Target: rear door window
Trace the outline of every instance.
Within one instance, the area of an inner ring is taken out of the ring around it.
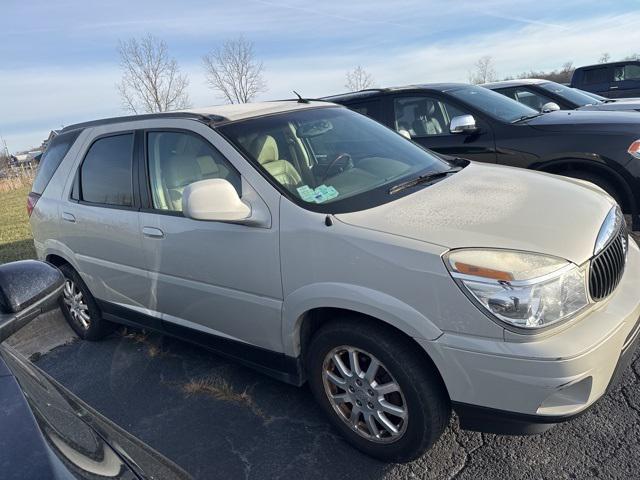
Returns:
[[[585,69],[583,72],[583,83],[586,85],[590,85],[609,82],[608,67],[599,67],[601,68],[589,69]]]
[[[32,192],[41,196],[62,161],[79,135],[80,131],[74,131],[56,136],[51,142],[42,156],[32,188]]]
[[[81,200],[87,202],[114,206],[129,207],[133,206],[133,192],[132,163],[134,139],[133,133],[127,133],[101,138],[94,142],[87,153],[81,166],[79,179]]]

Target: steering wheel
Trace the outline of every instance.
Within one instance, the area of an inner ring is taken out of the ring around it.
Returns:
[[[327,179],[334,166],[342,160],[346,160],[346,163],[342,171],[343,171],[347,168],[353,168],[353,163],[351,155],[347,153],[341,153],[335,157],[329,164],[326,169],[322,177],[321,182]]]

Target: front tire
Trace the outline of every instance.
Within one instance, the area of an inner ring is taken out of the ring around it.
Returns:
[[[64,264],[58,267],[65,277],[65,285],[59,303],[62,312],[70,326],[81,339],[93,341],[100,340],[108,335],[115,330],[116,324],[103,319],[100,311],[94,298],[78,273],[69,265]]]
[[[325,325],[313,336],[306,357],[307,376],[312,393],[332,423],[352,445],[366,454],[386,462],[406,462],[416,459],[435,443],[448,424],[451,410],[449,398],[438,374],[424,353],[398,331],[365,321],[346,319]]]

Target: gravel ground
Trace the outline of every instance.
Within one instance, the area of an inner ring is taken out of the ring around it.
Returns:
[[[505,437],[461,431],[454,416],[444,435],[431,451],[413,463],[402,465],[383,464],[364,456],[344,442],[325,421],[307,389],[288,386],[196,347],[168,337],[123,332],[98,343],[74,342],[58,347],[46,355],[38,356],[37,364],[102,413],[176,462],[198,479],[231,478],[263,479],[267,478],[440,479],[537,479],[640,478],[640,361],[637,357],[617,388],[605,397],[589,412],[569,423],[560,425],[543,435],[530,437]]]

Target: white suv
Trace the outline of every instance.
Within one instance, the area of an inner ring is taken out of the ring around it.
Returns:
[[[537,433],[586,410],[600,397],[631,358],[638,336],[640,309],[640,250],[627,233],[618,205],[600,189],[583,181],[437,156],[366,117],[328,102],[284,101],[102,120],[66,127],[46,151],[28,203],[38,256],[60,267],[67,279],[62,311],[81,338],[96,340],[110,332],[115,323],[140,326],[191,340],[297,386],[306,382],[333,424],[355,447],[382,460],[409,461],[433,445],[447,424],[453,406],[463,427],[497,433]]]

